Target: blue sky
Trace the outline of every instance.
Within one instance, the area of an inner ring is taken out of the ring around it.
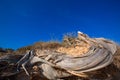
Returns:
[[[115,41],[120,43],[120,1],[118,0],[0,0],[0,47],[7,48],[11,48],[15,49],[32,44],[38,41],[47,41],[52,39],[57,40],[61,40],[64,34],[68,32],[74,32],[78,31],[78,30],[88,34],[89,36],[94,37],[103,37],[114,40]]]

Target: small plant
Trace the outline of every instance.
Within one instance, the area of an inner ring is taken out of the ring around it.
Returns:
[[[74,45],[75,39],[77,38],[77,34],[74,32],[70,32],[72,33],[66,33],[63,37],[62,45],[67,47],[70,46]]]

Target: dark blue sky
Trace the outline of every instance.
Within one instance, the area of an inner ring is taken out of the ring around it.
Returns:
[[[71,32],[81,31],[88,34],[89,36],[94,37],[103,37],[114,40],[114,41],[119,42],[120,42],[120,1],[118,0],[0,0],[0,47],[17,49],[17,48],[32,44],[38,41],[47,41],[52,39],[57,40],[61,40],[64,33]]]

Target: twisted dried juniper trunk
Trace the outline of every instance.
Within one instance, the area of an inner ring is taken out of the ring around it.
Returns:
[[[27,71],[25,66],[28,65],[34,65],[34,64],[39,62],[40,63],[39,67],[42,71],[41,74],[42,74],[49,79],[50,79],[54,80],[59,79],[63,77],[67,77],[73,75],[79,76],[82,77],[85,75],[83,74],[89,72],[93,71],[98,70],[107,66],[112,63],[113,59],[113,56],[117,49],[116,48],[116,44],[114,42],[106,40],[102,38],[90,39],[92,38],[85,38],[88,40],[87,43],[91,44],[91,47],[87,53],[82,56],[80,56],[74,57],[67,54],[60,53],[55,51],[50,51],[50,50],[45,52],[45,55],[38,54],[40,55],[38,56],[37,57],[33,51],[31,51],[24,56],[18,63],[18,65],[22,65],[22,66],[25,71],[27,75],[29,75],[28,71]],[[63,70],[63,72],[59,73],[57,70],[59,69],[59,70]],[[81,34],[79,36],[85,37]]]

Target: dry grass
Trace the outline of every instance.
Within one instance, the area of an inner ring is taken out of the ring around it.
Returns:
[[[44,50],[44,49],[48,50],[55,49],[62,46],[59,42],[38,42],[34,44],[33,47],[35,49],[39,49]]]

